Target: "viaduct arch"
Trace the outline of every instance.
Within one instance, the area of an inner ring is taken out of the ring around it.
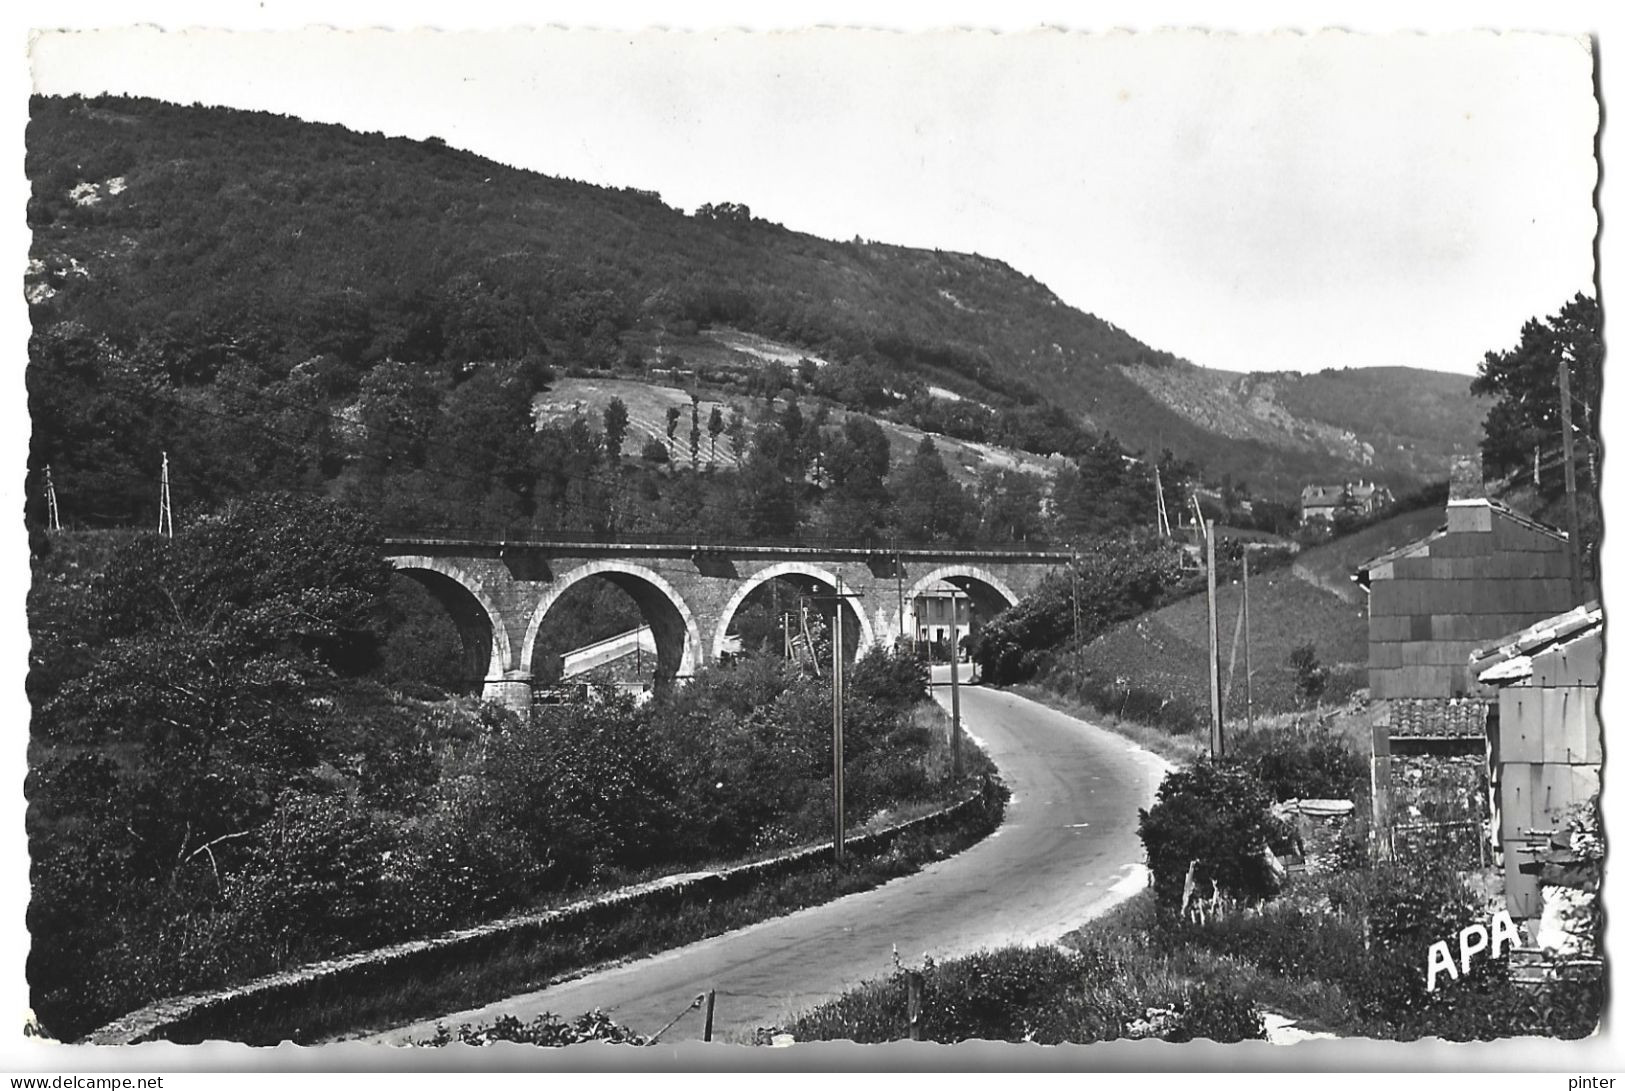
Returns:
[[[476,577],[462,566],[446,558],[418,555],[403,555],[389,558],[396,571],[424,587],[449,615],[461,639],[463,647],[463,675],[471,683],[483,686],[504,680],[515,667],[508,634],[496,621],[500,614],[494,600]]]
[[[530,706],[538,635],[551,608],[577,583],[596,576],[609,580],[632,597],[653,632],[660,680],[683,679],[720,656],[728,630],[749,594],[776,578],[833,589],[838,583],[857,597],[845,601],[855,619],[859,653],[912,632],[907,620],[914,599],[942,579],[965,589],[976,609],[973,620],[983,620],[1032,593],[1047,572],[1068,562],[1069,552],[997,547],[978,549],[923,547],[882,549],[823,545],[776,546],[688,541],[619,543],[544,539],[508,541],[422,537],[385,539],[384,549],[397,571],[425,586],[448,611],[462,638],[467,676],[482,681],[482,696],[520,709]]]
[[[776,579],[800,578],[818,585],[833,595],[838,585],[837,577],[826,569],[807,562],[797,560],[770,564],[745,580],[724,606],[716,625],[711,654],[712,660],[721,660],[727,635],[738,611],[752,593]],[[842,603],[842,608],[855,615],[858,627],[857,655],[862,656],[873,646],[875,640],[873,626],[863,610]]]
[[[530,618],[521,653],[524,669],[534,674],[533,658],[537,636],[548,611],[577,583],[596,576],[605,578],[628,594],[638,606],[654,637],[657,661],[657,677],[664,679],[691,677],[699,664],[704,647],[699,624],[680,592],[660,574],[646,566],[616,559],[603,559],[588,562],[560,577],[540,598]]]

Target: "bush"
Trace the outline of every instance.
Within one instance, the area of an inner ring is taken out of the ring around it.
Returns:
[[[1284,845],[1289,833],[1269,814],[1271,800],[1263,785],[1242,766],[1202,759],[1188,769],[1170,772],[1159,787],[1154,807],[1140,811],[1140,836],[1146,850],[1158,905],[1171,908],[1180,906],[1188,867],[1196,861],[1199,881],[1212,880],[1220,893],[1246,901],[1256,901],[1277,893],[1277,881],[1267,867],[1262,853],[1267,845]]]
[[[1294,649],[1289,655],[1289,666],[1293,673],[1295,692],[1300,704],[1317,703],[1325,693],[1331,672],[1319,660],[1314,643],[1306,643]]]
[[[1251,731],[1234,733],[1229,740],[1227,756],[1247,769],[1261,782],[1274,800],[1305,799],[1354,799],[1367,783],[1365,763],[1344,741],[1320,724],[1293,722],[1280,725],[1257,726]]]
[[[929,699],[929,674],[925,665],[915,656],[888,648],[874,648],[854,664],[848,677],[848,692],[852,699],[870,701],[892,715],[900,715],[917,703]]]
[[[656,465],[670,462],[670,457],[667,445],[658,439],[650,438],[643,446],[641,452],[641,458],[645,461]]]
[[[980,1039],[1058,1044],[1114,1040],[1125,1036],[1162,1037],[1175,1042],[1207,1037],[1224,1042],[1263,1038],[1263,1024],[1252,1004],[1220,986],[1192,985],[1168,972],[1165,960],[1140,949],[1086,943],[1077,952],[1055,946],[1013,947],[981,952],[937,964],[927,960],[920,971],[921,1008],[920,1033],[924,1039],[945,1044]],[[888,977],[870,981],[794,1020],[788,1029],[799,1040],[851,1039],[866,1044],[908,1038],[908,970],[900,968]]]
[[[984,680],[992,684],[1006,684],[1030,678],[1046,665],[1055,649],[1074,638],[1074,586],[1077,593],[1078,640],[1088,641],[1114,623],[1145,612],[1170,598],[1190,583],[1180,568],[1182,554],[1177,548],[1128,539],[1099,540],[1080,553],[1073,569],[1048,575],[1032,595],[989,621],[981,630],[975,653]]]

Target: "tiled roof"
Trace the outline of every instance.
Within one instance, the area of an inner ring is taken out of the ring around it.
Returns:
[[[1413,698],[1388,700],[1387,705],[1388,730],[1390,738],[1409,737],[1480,737],[1485,735],[1490,700],[1469,698]]]
[[[1505,683],[1531,675],[1533,658],[1556,650],[1588,634],[1603,624],[1603,612],[1595,600],[1567,612],[1544,620],[1504,639],[1494,646],[1472,652],[1469,665],[1483,683]]]

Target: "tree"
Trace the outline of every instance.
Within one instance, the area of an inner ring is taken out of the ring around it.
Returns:
[[[1499,476],[1530,465],[1538,447],[1548,452],[1562,449],[1559,401],[1558,361],[1569,359],[1572,421],[1580,439],[1594,450],[1600,438],[1599,402],[1603,348],[1600,310],[1595,300],[1581,293],[1546,320],[1531,319],[1524,323],[1518,345],[1507,352],[1487,352],[1470,387],[1474,395],[1495,397],[1496,401],[1487,414],[1481,447],[1486,475]]]
[[[1018,469],[1002,469],[984,475],[979,484],[978,500],[981,511],[980,538],[987,541],[1029,542],[1042,545],[1047,539],[1047,529],[1042,510],[1042,490],[1038,477]]]
[[[707,425],[711,448],[711,461],[714,465],[718,457],[716,450],[718,440],[725,430],[724,417],[720,405],[713,405],[710,410]]]
[[[963,487],[951,477],[931,437],[926,435],[922,440],[911,463],[895,476],[892,492],[896,499],[894,509],[897,532],[903,539],[913,541],[933,541],[956,540],[974,532],[976,515]]]
[[[824,506],[825,522],[845,537],[877,537],[885,530],[890,497],[884,481],[890,467],[890,443],[883,430],[870,418],[855,413],[848,415],[839,430],[833,429],[825,444],[826,452],[823,458],[829,484]]]
[[[620,397],[612,397],[603,411],[603,421],[606,451],[612,465],[618,465],[620,460],[628,428],[629,418],[627,407]]]
[[[675,405],[666,407],[666,431],[668,442],[674,442],[677,426],[681,418],[681,408]]]
[[[45,708],[41,723],[55,741],[121,755],[107,789],[128,839],[107,851],[125,854],[146,878],[173,887],[190,868],[217,874],[234,841],[266,817],[275,795],[315,765],[318,749],[317,720],[307,701],[306,681],[336,672],[357,673],[372,665],[377,638],[372,619],[391,576],[371,523],[324,500],[274,494],[249,497],[182,528],[172,540],[143,536],[115,555],[98,590],[106,637],[92,670],[70,684]]]
[[[1235,764],[1200,760],[1191,767],[1169,773],[1159,787],[1154,807],[1140,811],[1140,834],[1152,873],[1155,898],[1159,906],[1176,910],[1181,904],[1185,879],[1193,863],[1199,883],[1211,881],[1220,893],[1246,901],[1259,900],[1278,892],[1277,880],[1265,863],[1265,848],[1283,842],[1285,831],[1271,815],[1269,794],[1254,776]]]
[[[750,537],[779,537],[792,535],[796,529],[799,515],[796,489],[783,473],[783,449],[788,441],[776,423],[758,426],[750,452],[739,471],[737,513],[743,532]]]
[[[1329,679],[1329,671],[1320,661],[1313,642],[1298,646],[1290,653],[1288,665],[1293,674],[1295,692],[1301,704],[1318,704],[1326,689]]]
[[[697,394],[691,394],[691,404],[690,409],[691,425],[689,438],[690,442],[691,466],[697,468],[699,455],[700,441],[700,432],[698,399]]]
[[[744,432],[745,420],[743,413],[739,406],[731,406],[725,431],[729,438],[731,451],[736,461],[742,460],[745,448],[745,436]]]

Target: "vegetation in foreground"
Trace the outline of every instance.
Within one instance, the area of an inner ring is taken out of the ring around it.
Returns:
[[[1165,778],[1154,806],[1141,814],[1141,834],[1153,874],[1153,887],[1048,947],[1002,949],[922,968],[921,1036],[931,1040],[1097,1041],[1123,1037],[1212,1038],[1222,1042],[1262,1036],[1258,1012],[1276,1010],[1334,1034],[1404,1040],[1433,1036],[1466,1041],[1524,1035],[1577,1039],[1595,1031],[1601,1017],[1605,989],[1600,981],[1564,980],[1531,990],[1510,981],[1506,956],[1475,959],[1471,972],[1427,988],[1428,947],[1491,915],[1483,891],[1446,860],[1418,854],[1379,863],[1368,858],[1363,823],[1355,821],[1327,848],[1322,871],[1289,879],[1262,853],[1266,844],[1289,852],[1292,834],[1270,810],[1276,800],[1325,796],[1360,799],[1361,764],[1334,735],[1303,726],[1271,729],[1224,763],[1201,760]],[[909,1037],[907,969],[865,984],[795,1020],[787,1030],[798,1038],[888,1041]],[[1200,917],[1183,911],[1193,864],[1196,894],[1219,894]],[[1595,814],[1575,813],[1575,828],[1596,833]]]
[[[826,853],[811,865],[780,874],[762,875],[647,903],[612,905],[540,932],[521,931],[477,958],[458,957],[453,965],[390,967],[372,976],[368,988],[319,988],[272,999],[246,1012],[204,1010],[164,1035],[168,1040],[190,1042],[215,1038],[273,1045],[286,1039],[305,1044],[357,1036],[368,1028],[385,1028],[486,1004],[495,998],[524,993],[605,964],[647,956],[878,886],[967,848],[997,828],[1003,816],[1004,789],[994,781],[982,807],[970,806],[944,822],[900,832],[878,843],[851,843],[846,861],[838,866]],[[473,1034],[489,1037],[490,1027],[478,1025]],[[443,1044],[437,1037],[418,1044]],[[659,1028],[635,1028],[645,1035]],[[550,1040],[535,1044],[569,1044]]]
[[[918,1035],[922,1040],[949,1043],[982,1039],[1045,1044],[1105,1042],[1122,1038],[1158,1038],[1176,1043],[1208,1038],[1222,1043],[1264,1038],[1264,1025],[1255,1006],[1228,987],[1195,982],[1174,972],[1166,959],[1117,943],[1083,941],[1068,950],[1056,946],[1010,947],[925,965],[915,972],[900,967],[886,978],[869,981],[793,1020],[784,1030],[799,1040],[848,1040],[875,1044],[909,1038],[909,976],[917,972],[921,1001]]]
[[[826,829],[830,769],[827,685],[769,659],[745,659],[645,705],[539,708],[529,723],[491,704],[413,701],[367,678],[380,648],[377,613],[390,575],[368,520],[326,501],[284,494],[248,497],[178,529],[173,540],[131,534],[97,559],[54,545],[37,562],[29,612],[35,636],[28,685],[34,708],[27,792],[32,884],[29,973],[34,1010],[52,1035],[68,1040],[156,999],[438,931],[655,875],[819,839]],[[853,666],[846,724],[847,800],[853,826],[880,810],[947,798],[956,790],[940,731],[911,711],[927,694],[920,665],[878,652]]]
[[[1572,1038],[1592,1033],[1601,1017],[1602,983],[1566,980],[1533,992],[1510,982],[1507,956],[1476,958],[1471,972],[1428,988],[1429,948],[1473,924],[1487,925],[1495,908],[1483,887],[1457,866],[1447,845],[1428,845],[1386,861],[1370,858],[1364,818],[1358,815],[1321,849],[1317,873],[1290,879],[1274,854],[1287,855],[1303,847],[1271,805],[1286,799],[1329,796],[1356,800],[1368,816],[1369,801],[1361,796],[1361,762],[1329,735],[1278,736],[1228,760],[1201,760],[1164,778],[1153,807],[1141,813],[1141,836],[1152,873],[1152,891],[1136,904],[1073,934],[1079,943],[1111,938],[1153,951],[1199,977],[1221,974],[1261,1004],[1287,998],[1290,1009],[1347,1034],[1400,1039],[1434,1036],[1464,1041],[1527,1034]],[[1186,899],[1212,892],[1206,913],[1186,914]]]
[[[1457,980],[1444,978],[1433,993],[1426,990],[1427,949],[1441,939],[1453,943],[1460,927],[1489,919],[1483,901],[1456,873],[1415,860],[1300,880],[1284,893],[1253,910],[1192,921],[1158,905],[1149,891],[1063,939],[1062,943],[1123,945],[1164,961],[1171,973],[1197,981],[1221,981],[1258,1008],[1287,1013],[1304,1024],[1343,1036],[1406,1040],[1435,1036],[1462,1042],[1526,1035],[1572,1039],[1591,1035],[1600,1023],[1606,994],[1601,981],[1564,981],[1535,990],[1521,987],[1508,980],[1506,959],[1474,961],[1471,973]]]

